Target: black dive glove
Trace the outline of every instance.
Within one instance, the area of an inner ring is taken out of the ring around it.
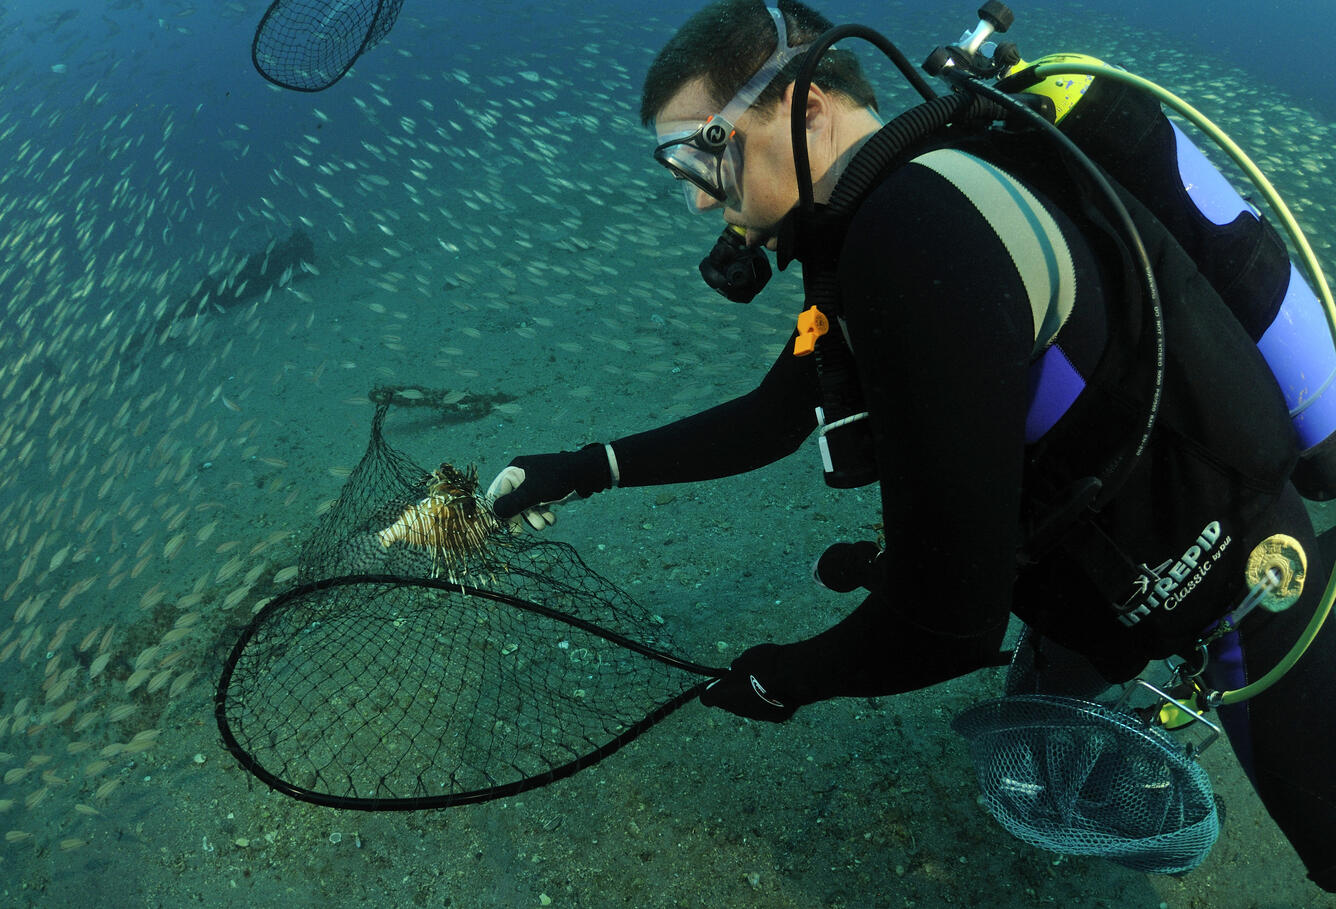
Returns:
[[[742,717],[778,723],[788,720],[805,701],[800,701],[795,694],[784,690],[784,662],[781,658],[781,648],[774,644],[760,644],[745,651],[733,662],[728,672],[710,684],[700,695],[702,705],[721,708]]]
[[[493,499],[493,510],[499,521],[515,523],[521,518],[536,530],[544,529],[555,521],[550,505],[588,496],[610,488],[614,482],[612,456],[607,445],[593,442],[577,451],[523,456],[517,457],[492,482],[486,494]]]
[[[847,593],[859,588],[871,589],[876,578],[877,562],[883,552],[876,542],[861,541],[853,543],[834,543],[826,549],[813,566],[813,577],[821,586],[838,593]]]

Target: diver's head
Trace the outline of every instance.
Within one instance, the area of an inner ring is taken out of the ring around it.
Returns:
[[[795,0],[780,0],[777,8],[766,6],[764,0],[719,0],[690,18],[657,56],[646,77],[641,104],[642,122],[655,128],[659,140],[654,156],[684,182],[688,205],[699,212],[722,208],[726,222],[746,227],[748,243],[764,242],[798,199],[789,128],[794,81],[806,45],[831,27],[827,19]],[[852,144],[875,128],[875,97],[855,57],[847,51],[829,51],[817,69],[807,101],[808,136],[814,181],[820,182]]]

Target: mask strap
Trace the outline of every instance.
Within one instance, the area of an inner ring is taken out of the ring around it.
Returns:
[[[749,108],[770,84],[785,65],[807,50],[809,43],[789,48],[786,24],[782,13],[776,8],[768,6],[767,10],[776,24],[777,42],[775,51],[756,73],[737,93],[725,107],[719,116],[732,126],[737,118]]]

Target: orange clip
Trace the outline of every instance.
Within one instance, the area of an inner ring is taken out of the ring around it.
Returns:
[[[799,357],[808,355],[814,351],[817,339],[829,331],[829,323],[827,318],[814,304],[800,314],[797,321],[797,329],[798,333],[794,345],[794,355]]]

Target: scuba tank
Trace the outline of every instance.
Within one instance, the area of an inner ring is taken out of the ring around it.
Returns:
[[[1165,225],[1254,340],[1284,395],[1302,452],[1291,479],[1303,497],[1320,501],[1336,497],[1336,390],[1330,387],[1336,377],[1336,348],[1320,300],[1291,261],[1279,234],[1232,186],[1182,130],[1163,115],[1157,98],[1130,85],[1099,76],[1057,74],[1022,89],[1052,101],[1055,122],[1078,146],[1139,200]],[[1012,67],[997,87],[1005,91],[1032,79],[1030,69],[1068,64],[1101,64],[1091,56],[1057,53]]]

